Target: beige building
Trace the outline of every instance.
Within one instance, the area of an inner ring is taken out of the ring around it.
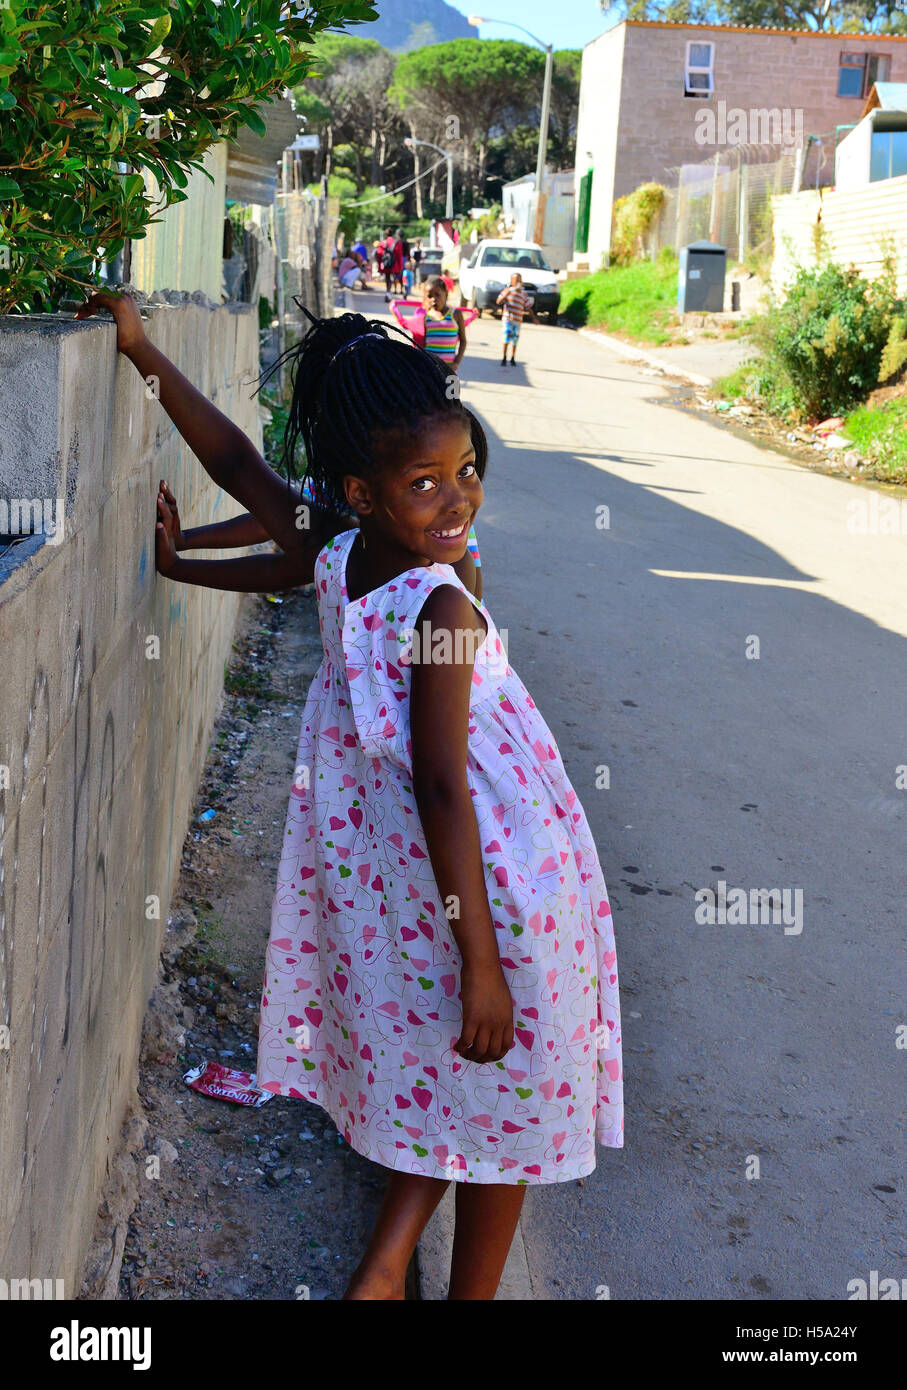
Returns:
[[[907,82],[907,35],[859,35],[626,20],[587,45],[583,53],[576,151],[577,263],[599,269],[610,246],[613,201],[646,181],[677,182],[665,171],[706,160],[717,151],[749,147],[748,157],[767,158],[766,145],[777,146],[779,155],[815,135],[829,144],[858,122],[874,82]],[[833,178],[834,150],[823,147],[828,183]]]

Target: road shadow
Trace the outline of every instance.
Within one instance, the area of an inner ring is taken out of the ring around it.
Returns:
[[[903,894],[899,883],[907,792],[896,788],[897,767],[907,764],[901,695],[907,681],[907,640],[811,586],[816,577],[749,532],[684,506],[673,493],[589,464],[585,450],[510,446],[483,417],[490,444],[485,503],[477,521],[487,605],[508,636],[509,656],[551,726],[596,839],[614,910],[624,1023],[628,1147],[621,1153],[599,1151],[599,1169],[582,1185],[532,1191],[523,1223],[531,1249],[557,1251],[556,1281],[541,1263],[536,1298],[591,1298],[604,1277],[620,1298],[843,1298],[853,1273],[884,1265],[893,1211],[876,1192],[902,1143],[895,1025],[903,1012]],[[696,922],[696,892],[721,882],[746,889],[780,887],[803,893],[802,931],[756,922],[734,926]],[[651,468],[657,454],[643,450],[600,452],[598,462]],[[769,1182],[745,1181],[745,1156],[759,1155]],[[848,546],[846,486],[841,485],[841,547]],[[652,1246],[630,1238],[640,1230],[658,1231]],[[596,529],[604,505],[610,524]]]

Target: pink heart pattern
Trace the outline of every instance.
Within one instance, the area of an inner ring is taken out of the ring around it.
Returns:
[[[389,1168],[464,1181],[536,1184],[582,1177],[595,1167],[595,1145],[618,1148],[623,1144],[620,1021],[612,914],[591,830],[548,727],[506,656],[488,610],[474,600],[488,630],[476,656],[470,706],[467,774],[479,830],[491,914],[514,1007],[515,1046],[500,1065],[465,1062],[453,1049],[461,1028],[460,957],[434,877],[414,798],[408,709],[412,635],[423,603],[438,584],[465,589],[452,567],[440,563],[410,571],[351,602],[345,584],[346,561],[355,530],[333,538],[316,562],[316,589],[324,654],[304,709],[295,765],[309,769],[308,786],[290,796],[267,950],[257,1064],[258,1084],[270,1092],[317,1102],[356,1151]],[[310,1046],[299,1049],[295,1031],[304,1020]]]

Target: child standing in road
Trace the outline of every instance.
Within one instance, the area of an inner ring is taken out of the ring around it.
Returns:
[[[448,291],[441,277],[432,275],[423,283],[422,294],[425,311],[425,350],[439,360],[452,366],[457,372],[466,350],[466,333],[464,316],[459,308],[451,309],[448,305]]]
[[[387,229],[381,245],[381,251],[380,270],[385,279],[385,302],[390,301],[395,278],[396,250],[396,241],[392,229]]]
[[[528,312],[535,323],[539,322],[533,308],[533,302],[522,286],[522,277],[517,271],[510,276],[510,285],[498,295],[496,302],[503,306],[502,322],[503,334],[501,365],[506,365],[508,344],[511,348],[510,364],[515,366],[515,357],[524,313]]]
[[[419,1236],[450,1181],[458,1185],[449,1299],[493,1299],[528,1186],[580,1179],[595,1167],[595,1144],[622,1146],[622,1092],[617,979],[610,908],[590,829],[548,727],[508,662],[490,616],[461,574],[470,524],[482,502],[487,445],[480,423],[449,388],[446,367],[358,314],[315,323],[298,349],[285,454],[290,462],[302,437],[313,494],[323,500],[301,533],[288,487],[247,440],[146,338],[133,301],[100,294],[79,315],[109,306],[117,319],[118,345],[144,377],[157,377],[161,403],[214,481],[247,507],[316,587],[325,655],[306,700],[267,953],[258,1057],[258,1082],[266,1090],[320,1104],[355,1150],[390,1170],[387,1192],[372,1238],[346,1293],[349,1300],[403,1300],[406,1269]],[[157,532],[158,570],[174,579],[224,588],[257,589],[265,556],[226,561],[181,560],[172,545],[172,522],[164,500]],[[346,509],[358,515],[359,528],[343,529]]]

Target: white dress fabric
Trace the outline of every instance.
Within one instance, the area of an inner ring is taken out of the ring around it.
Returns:
[[[258,1083],[263,1089],[320,1104],[356,1151],[389,1168],[435,1177],[487,1183],[550,1183],[583,1177],[595,1167],[595,1145],[622,1147],[622,1078],[617,969],[610,907],[591,832],[549,729],[507,659],[490,615],[445,563],[415,568],[350,603],[345,584],[346,562],[357,530],[336,536],[317,557],[315,576],[324,656],[305,705],[267,951],[258,1054]],[[489,629],[476,657],[469,720],[467,775],[479,828],[487,889],[501,960],[515,1006],[516,1044],[502,1061],[479,1065],[451,1050],[460,1033],[459,952],[437,889],[413,793],[409,709],[412,634],[427,596],[439,585],[453,585],[469,596]]]

